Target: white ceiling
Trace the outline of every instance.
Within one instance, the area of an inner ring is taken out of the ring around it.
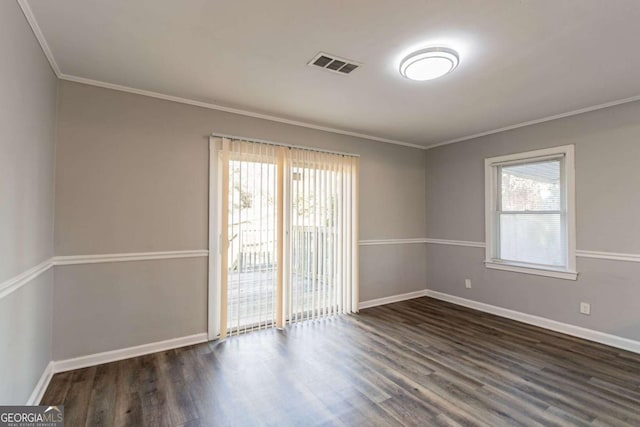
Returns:
[[[27,0],[62,75],[85,78],[379,137],[427,146],[525,122],[640,95],[640,1],[636,0],[284,0],[273,1],[253,0]],[[411,82],[398,75],[398,60],[410,50],[432,44],[444,44],[460,52],[460,65],[452,74],[429,82]],[[319,50],[365,64],[347,77],[305,65]]]

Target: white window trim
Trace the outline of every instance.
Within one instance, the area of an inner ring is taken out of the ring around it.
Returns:
[[[577,280],[576,261],[576,226],[575,193],[575,153],[574,144],[489,158],[485,159],[485,227],[486,249],[485,266],[488,268],[569,280]],[[518,163],[549,158],[559,157],[564,156],[563,180],[566,188],[566,225],[568,254],[567,255],[567,269],[561,269],[500,260],[494,257],[498,242],[495,221],[497,195],[497,165],[503,165],[510,162]]]

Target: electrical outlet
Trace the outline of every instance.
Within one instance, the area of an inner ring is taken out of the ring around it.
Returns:
[[[590,315],[591,313],[591,306],[590,304],[585,302],[581,302],[580,305],[580,313],[586,315]]]
[[[472,287],[471,283],[471,279],[465,279],[465,286],[468,290],[469,289]]]

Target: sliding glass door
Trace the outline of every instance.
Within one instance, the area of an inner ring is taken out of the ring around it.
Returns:
[[[219,138],[212,140],[212,149],[218,150],[217,184],[220,195],[216,227],[219,234],[220,256],[217,290],[220,297],[217,303],[220,314],[219,336],[234,334],[332,314],[357,311],[357,157],[290,148],[269,144]]]

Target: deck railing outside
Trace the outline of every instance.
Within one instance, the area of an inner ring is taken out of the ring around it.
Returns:
[[[243,326],[249,329],[253,327],[264,326],[274,321],[275,317],[276,278],[277,260],[275,234],[270,230],[241,229],[235,236],[231,236],[229,260],[228,299],[228,317],[230,324],[238,325],[238,317]],[[292,283],[294,302],[293,307],[301,314],[310,309],[320,296],[327,300],[326,295],[320,295],[323,288],[325,293],[333,289],[333,271],[319,271],[317,266],[327,264],[316,261],[333,256],[335,232],[331,227],[299,226],[292,228],[291,248],[294,255],[292,259]]]

